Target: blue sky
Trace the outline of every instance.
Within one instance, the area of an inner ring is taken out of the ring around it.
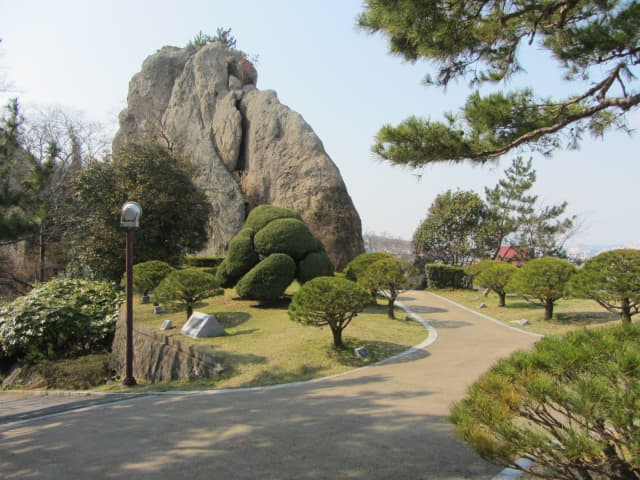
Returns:
[[[258,57],[258,89],[275,89],[281,102],[301,114],[323,142],[326,150],[338,167],[363,221],[363,231],[410,239],[436,195],[450,189],[474,190],[483,195],[484,186],[494,186],[510,163],[509,157],[485,166],[441,164],[416,171],[391,166],[377,161],[369,151],[376,133],[384,123],[397,123],[414,114],[441,120],[443,113],[460,108],[469,92],[464,84],[451,86],[446,91],[422,86],[421,79],[431,70],[427,63],[409,64],[388,54],[386,40],[355,28],[356,19],[361,7],[361,0],[252,0],[112,1],[76,0],[0,0],[0,72],[13,89],[2,97],[16,96],[28,107],[57,105],[82,112],[87,120],[98,120],[116,127],[118,112],[125,107],[130,76],[139,71],[145,58],[165,45],[183,46],[200,31],[214,35],[217,27],[231,28],[240,49]],[[535,191],[547,205],[568,200],[570,214],[577,214],[584,226],[570,243],[640,245],[640,223],[637,216],[638,153],[640,146],[638,135],[630,137],[620,132],[611,132],[602,140],[586,140],[579,151],[558,152],[551,158],[533,156],[538,178]],[[572,91],[572,85],[562,83],[552,60],[530,51],[526,57],[527,74],[514,79],[507,88],[528,84],[544,93],[560,95]],[[640,127],[640,115],[637,110],[630,115],[631,127]]]

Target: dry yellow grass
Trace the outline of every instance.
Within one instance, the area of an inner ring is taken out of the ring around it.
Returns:
[[[619,322],[619,316],[606,310],[593,300],[571,298],[558,300],[555,305],[553,319],[549,321],[544,321],[544,308],[527,302],[522,297],[514,296],[507,296],[505,307],[498,307],[498,295],[492,292],[485,298],[480,290],[461,290],[443,289],[432,291],[436,294],[458,303],[473,310],[501,321],[511,326],[515,326],[524,330],[546,335],[562,334],[574,329],[578,328],[608,324],[612,322]],[[514,323],[523,319],[529,320],[530,324],[523,326]],[[486,308],[478,308],[482,303],[486,304]]]
[[[152,389],[179,388],[224,388],[260,386],[307,380],[336,374],[393,356],[423,341],[429,334],[418,322],[405,320],[405,312],[398,310],[397,319],[393,321],[386,316],[386,303],[382,302],[359,314],[343,332],[343,338],[348,348],[344,350],[335,350],[332,345],[332,336],[329,328],[318,328],[302,325],[290,320],[287,311],[287,301],[275,308],[262,308],[252,301],[245,301],[234,298],[234,291],[230,290],[223,296],[210,298],[198,305],[194,310],[214,315],[226,330],[227,336],[196,340],[181,336],[181,341],[211,346],[226,369],[219,379],[188,382],[173,382],[169,385],[154,385]],[[142,305],[136,300],[134,304],[134,320],[158,330],[165,319],[170,319],[176,328],[164,332],[172,336],[180,335],[180,329],[187,319],[184,309],[171,310],[159,315],[153,315],[151,305]],[[371,356],[363,361],[355,356],[353,349],[361,346],[366,348]]]

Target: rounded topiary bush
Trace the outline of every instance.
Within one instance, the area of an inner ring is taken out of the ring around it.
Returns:
[[[252,229],[256,232],[260,230],[273,220],[285,218],[293,218],[302,221],[302,219],[299,213],[291,209],[272,205],[260,205],[252,210],[246,219],[245,226]]]
[[[267,256],[273,253],[285,253],[291,256],[296,261],[302,259],[306,254],[311,252],[317,245],[315,238],[308,228],[302,221],[291,218],[286,218],[272,221],[256,233],[254,240],[255,249],[261,255]]]
[[[245,227],[230,241],[228,253],[225,260],[226,264],[225,268],[226,274],[233,278],[238,279],[246,273],[259,262],[259,257],[254,246],[254,242],[253,238],[254,230]]]
[[[236,286],[236,291],[241,298],[256,300],[266,304],[271,303],[275,303],[281,296],[294,279],[296,272],[296,262],[288,255],[280,253],[276,253],[269,256],[254,267],[245,275],[241,279]]]
[[[356,282],[359,278],[367,269],[371,265],[379,260],[386,258],[394,258],[391,254],[380,252],[366,252],[355,257],[352,261],[348,263],[344,270],[345,277],[350,280]]]
[[[303,284],[314,278],[322,276],[333,276],[334,272],[334,267],[328,255],[325,251],[323,251],[310,253],[298,263],[296,276],[300,283]]]
[[[133,288],[136,293],[146,295],[150,292],[170,273],[175,269],[172,266],[165,262],[157,260],[153,260],[145,262],[139,263],[133,266]]]

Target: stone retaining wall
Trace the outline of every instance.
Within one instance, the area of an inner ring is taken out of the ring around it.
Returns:
[[[219,375],[223,371],[223,367],[216,359],[212,346],[204,346],[188,345],[176,338],[165,335],[162,331],[134,323],[133,330],[134,353],[133,364],[133,374],[136,380],[154,383],[182,379],[209,378]],[[126,344],[126,308],[123,307],[118,320],[112,349],[114,362],[114,367],[119,375],[124,378],[125,374]]]

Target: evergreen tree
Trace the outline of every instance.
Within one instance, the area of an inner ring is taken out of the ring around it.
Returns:
[[[527,258],[539,256],[561,256],[565,241],[575,232],[575,217],[559,218],[564,215],[568,204],[564,202],[555,206],[537,207],[538,197],[529,193],[536,180],[536,172],[532,168],[531,158],[526,163],[520,156],[512,160],[512,165],[505,170],[505,175],[493,189],[485,188],[486,203],[491,214],[485,226],[486,235],[493,239],[494,250],[491,258],[496,259],[500,248],[507,239],[511,246],[519,247],[519,251]]]
[[[454,192],[450,191],[438,195],[430,207],[426,218],[414,233],[413,242],[414,249],[429,260],[462,267],[468,265],[477,258],[485,256],[486,248],[486,237],[482,228],[489,213],[483,201],[474,191],[458,191]]]
[[[479,164],[521,147],[548,154],[558,148],[577,148],[585,133],[600,137],[611,128],[626,129],[627,113],[639,107],[640,95],[635,88],[637,81],[635,69],[640,59],[640,3],[634,0],[604,0],[595,2],[582,0],[481,1],[452,0],[448,2],[407,0],[367,0],[358,24],[370,32],[381,32],[389,38],[391,52],[409,61],[427,59],[437,67],[436,77],[426,76],[426,84],[445,87],[452,81],[467,77],[472,85],[510,81],[515,74],[524,71],[518,59],[520,52],[528,47],[545,51],[556,60],[565,80],[574,81],[577,88],[590,82],[581,92],[567,98],[539,97],[529,88],[507,92],[501,91],[483,96],[477,91],[471,94],[458,113],[447,113],[443,122],[413,116],[396,126],[386,125],[379,130],[373,150],[380,157],[394,164],[418,167],[434,162],[468,160]]]

